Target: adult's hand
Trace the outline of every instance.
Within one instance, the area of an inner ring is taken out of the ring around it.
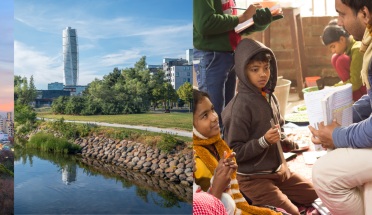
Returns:
[[[323,121],[320,123],[317,130],[313,127],[309,125],[310,126],[308,126],[313,136],[312,135],[311,139],[314,144],[321,144],[323,148],[332,149],[336,148],[335,147],[332,136],[333,131],[335,128],[340,126],[340,124],[338,124],[335,120],[329,125],[325,126]]]
[[[252,17],[254,22],[254,24],[246,29],[239,34],[244,35],[249,35],[253,33],[254,32],[264,31],[271,23],[271,22],[275,21],[284,17],[280,11],[277,15],[273,16],[269,8],[257,8],[255,13]]]
[[[256,9],[262,8],[262,4],[261,6],[258,2],[257,4],[251,4],[244,12],[244,13],[238,16],[239,20],[239,24],[244,22],[249,19],[253,17],[253,16],[256,12]]]

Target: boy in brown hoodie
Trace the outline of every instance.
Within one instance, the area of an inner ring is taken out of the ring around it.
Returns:
[[[283,163],[279,153],[277,142],[279,141],[283,148],[295,149],[296,145],[284,138],[281,141],[280,128],[284,123],[279,111],[278,101],[273,93],[277,82],[277,64],[274,54],[271,49],[258,42],[251,39],[244,39],[239,44],[235,53],[235,68],[239,81],[237,94],[230,102],[222,112],[223,125],[225,126],[224,137],[229,146],[236,154],[236,160],[238,165],[237,178],[241,191],[252,200],[254,205],[268,204],[285,209],[288,213],[295,214],[300,214],[299,210],[295,204],[299,205],[310,206],[317,196],[311,183],[299,175],[288,171],[287,166]],[[275,123],[275,128],[269,123],[273,119]]]

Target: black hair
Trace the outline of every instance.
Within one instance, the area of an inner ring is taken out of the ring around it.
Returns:
[[[324,46],[325,44],[326,46],[334,42],[335,42],[339,41],[341,36],[346,37],[344,38],[349,38],[350,35],[349,34],[342,26],[338,26],[337,23],[337,19],[334,19],[330,21],[328,25],[324,28],[323,33],[321,36],[321,40]]]
[[[205,92],[201,91],[197,89],[193,89],[193,113],[194,115],[196,110],[197,104],[201,103],[204,97],[208,98],[209,100],[210,98],[210,96]]]
[[[352,9],[355,15],[365,6],[370,11],[368,12],[372,13],[372,1],[370,0],[341,0],[341,2]]]
[[[248,64],[254,61],[265,62],[269,63],[270,62],[272,57],[269,51],[262,51],[260,52],[259,52],[254,55],[249,59]]]

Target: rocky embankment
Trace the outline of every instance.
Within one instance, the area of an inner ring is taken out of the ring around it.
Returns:
[[[80,161],[91,168],[93,168],[98,172],[105,175],[109,175],[113,177],[120,176],[120,180],[124,186],[128,188],[134,185],[145,189],[155,191],[153,192],[163,193],[168,191],[168,195],[175,196],[180,200],[182,200],[191,204],[192,202],[192,186],[186,186],[179,184],[177,184],[161,178],[152,176],[136,171],[130,170],[126,170],[125,168],[114,165],[109,164],[100,160],[84,157]],[[170,198],[174,200],[176,198],[172,197]]]
[[[137,142],[125,140],[116,140],[104,137],[104,136],[80,138],[76,139],[74,142],[82,147],[82,156],[85,157],[94,159],[126,169],[148,174],[149,175],[159,177],[174,183],[179,183],[190,188],[193,181],[193,160],[192,149],[179,147],[171,153],[166,153],[161,151],[154,146],[150,146]]]

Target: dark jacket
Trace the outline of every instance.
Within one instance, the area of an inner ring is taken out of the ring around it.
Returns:
[[[265,171],[275,171],[281,163],[279,154],[276,143],[265,147],[259,144],[259,138],[263,137],[266,132],[271,128],[270,121],[273,117],[276,125],[278,120],[283,124],[280,114],[277,99],[273,94],[277,79],[277,63],[273,52],[261,43],[250,39],[244,39],[239,44],[235,53],[235,70],[239,80],[238,87],[238,93],[230,102],[222,112],[222,119],[224,127],[224,139],[228,144],[236,153],[236,158],[238,166],[238,173],[253,174]],[[268,82],[264,90],[267,94],[269,98],[268,100],[263,96],[261,91],[254,86],[247,78],[245,70],[247,64],[252,56],[267,49],[272,56],[270,68],[271,68],[271,74]]]

